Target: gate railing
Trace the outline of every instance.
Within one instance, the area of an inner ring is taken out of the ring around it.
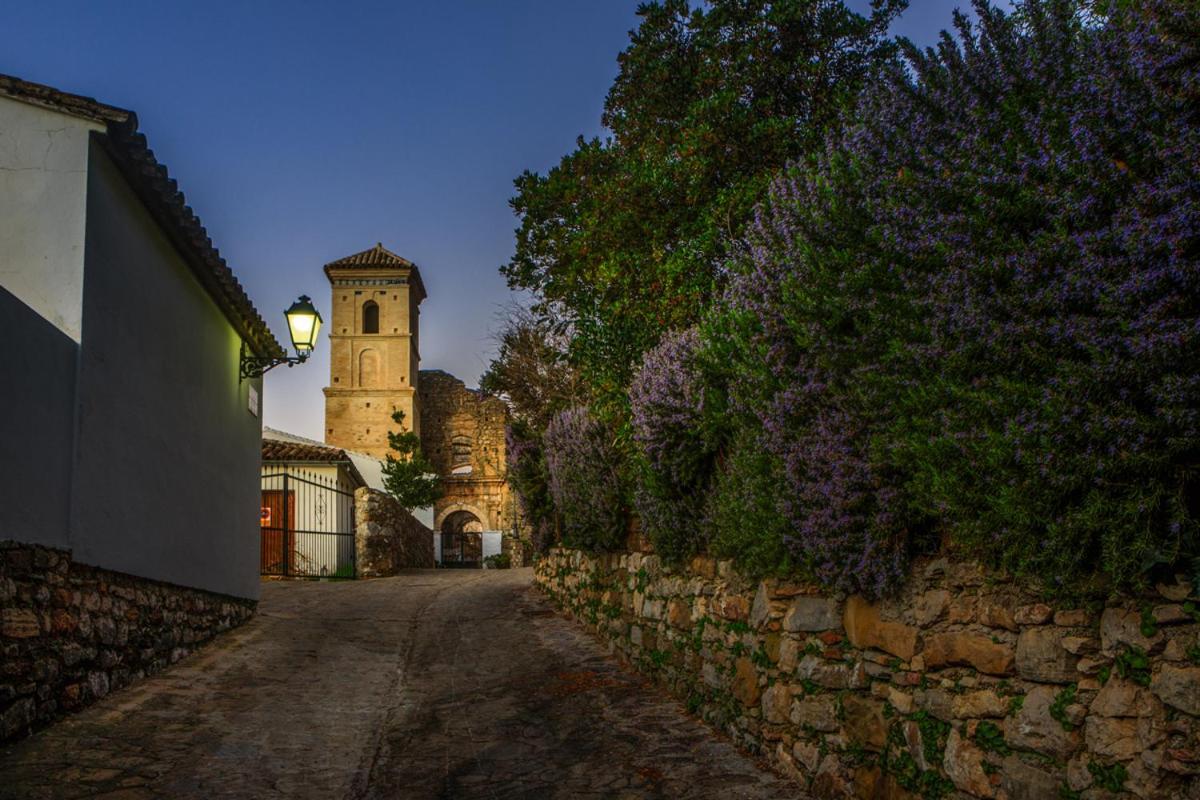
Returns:
[[[440,536],[441,552],[441,562],[444,567],[467,566],[479,566],[482,561],[482,533],[476,532],[441,532]]]
[[[354,530],[354,494],[339,485],[337,477],[295,468],[281,468],[276,472],[261,474],[260,551],[260,570],[263,575],[354,578],[356,574]]]

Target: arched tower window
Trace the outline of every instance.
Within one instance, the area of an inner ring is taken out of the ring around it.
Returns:
[[[374,334],[379,332],[379,309],[377,304],[373,301],[368,301],[363,305],[362,324],[362,332],[365,334]]]

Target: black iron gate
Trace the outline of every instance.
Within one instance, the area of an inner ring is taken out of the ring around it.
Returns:
[[[476,568],[482,566],[482,532],[441,532],[441,562],[444,567],[459,567]]]
[[[356,576],[354,529],[354,493],[339,485],[337,477],[300,469],[279,467],[278,471],[261,474],[260,546],[260,570],[262,575],[352,578]]]

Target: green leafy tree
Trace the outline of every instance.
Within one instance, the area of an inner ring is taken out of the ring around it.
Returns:
[[[592,405],[602,416],[625,416],[624,390],[640,357],[665,331],[694,324],[715,296],[728,241],[742,230],[773,176],[791,160],[808,155],[894,47],[886,35],[887,25],[904,6],[906,0],[876,0],[870,17],[853,13],[838,0],[716,0],[693,8],[689,0],[665,0],[640,6],[641,22],[619,60],[619,74],[607,97],[603,117],[612,137],[577,141],[576,149],[545,175],[526,172],[515,181],[517,192],[510,204],[521,220],[513,258],[502,269],[511,287],[532,291],[537,314],[567,322],[574,334],[568,355],[598,402]]]
[[[399,432],[388,432],[389,447],[399,455],[388,454],[382,469],[385,489],[407,511],[430,506],[443,495],[441,480],[434,467],[421,453],[419,436],[415,432],[403,430],[405,414],[397,409],[391,417],[400,428]]]

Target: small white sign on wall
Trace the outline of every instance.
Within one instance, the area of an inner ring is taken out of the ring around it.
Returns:
[[[255,387],[251,385],[248,388],[248,409],[255,417],[259,417],[259,393]]]

